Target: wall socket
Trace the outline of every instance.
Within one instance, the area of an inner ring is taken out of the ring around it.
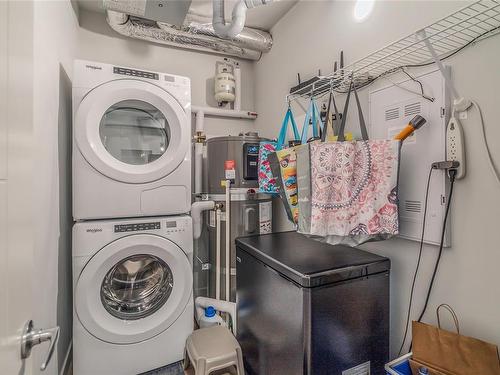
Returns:
[[[456,179],[460,179],[464,177],[466,172],[465,165],[465,153],[464,146],[463,131],[462,127],[460,123],[456,117],[452,116],[448,123],[446,135],[446,143],[447,161],[458,161],[460,165],[457,171]]]

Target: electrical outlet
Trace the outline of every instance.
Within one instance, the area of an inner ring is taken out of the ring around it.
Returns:
[[[459,121],[453,115],[448,122],[446,137],[446,143],[447,161],[458,161],[460,164],[455,177],[457,179],[462,179],[465,175],[465,155],[463,133],[462,127]]]

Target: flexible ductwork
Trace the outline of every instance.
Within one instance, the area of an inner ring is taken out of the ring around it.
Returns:
[[[223,43],[228,43],[235,46],[261,52],[267,52],[271,50],[273,43],[271,35],[267,32],[260,30],[246,27],[235,37],[230,40],[220,40],[214,30],[213,26],[210,24],[191,21],[186,24],[187,25],[181,27],[181,30],[189,33],[189,34],[210,36],[214,38],[214,40],[218,40]],[[173,26],[162,23],[158,23],[159,28],[169,31]]]
[[[258,60],[264,51],[269,51],[272,45],[272,39],[269,33],[262,31],[253,29],[245,28],[239,36],[231,40],[223,40],[215,36],[214,30],[210,25],[206,25],[193,23],[187,26],[184,26],[179,29],[163,23],[158,23],[118,12],[107,10],[107,21],[111,28],[120,34],[125,36],[162,44],[208,52],[215,52],[227,55],[253,60]]]
[[[266,4],[271,2],[274,0],[239,0],[234,6],[232,13],[232,18],[231,23],[226,23],[225,19],[224,0],[213,0],[213,17],[212,22],[213,28],[217,36],[223,39],[233,39],[241,33],[244,27],[245,23],[247,9]]]

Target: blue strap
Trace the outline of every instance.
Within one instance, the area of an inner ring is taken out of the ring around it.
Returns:
[[[291,122],[295,140],[296,139],[297,141],[300,137],[294,117],[290,107],[289,107],[286,113],[281,127],[280,132],[278,139],[276,148],[277,150],[281,150],[285,144],[287,136],[288,128],[288,123]]]
[[[308,138],[308,131],[311,121],[312,125],[313,138],[319,137],[319,128],[321,125],[320,112],[314,98],[312,97],[305,117],[304,124],[302,129],[301,142],[303,144],[307,143]],[[319,124],[317,127],[317,122]]]

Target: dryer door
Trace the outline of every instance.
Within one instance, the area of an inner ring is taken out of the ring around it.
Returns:
[[[176,169],[186,156],[190,146],[190,120],[189,115],[176,99],[165,90],[151,83],[137,80],[124,79],[109,82],[95,88],[86,95],[79,106],[74,119],[75,123],[74,134],[77,146],[87,161],[102,174],[119,181],[129,183],[147,183],[166,176]]]
[[[91,258],[82,271],[75,288],[75,307],[78,318],[87,331],[98,339],[111,343],[122,344],[135,343],[149,339],[163,332],[179,317],[192,297],[192,271],[190,262],[185,254],[177,245],[165,238],[153,235],[137,234],[118,239],[103,248]]]

